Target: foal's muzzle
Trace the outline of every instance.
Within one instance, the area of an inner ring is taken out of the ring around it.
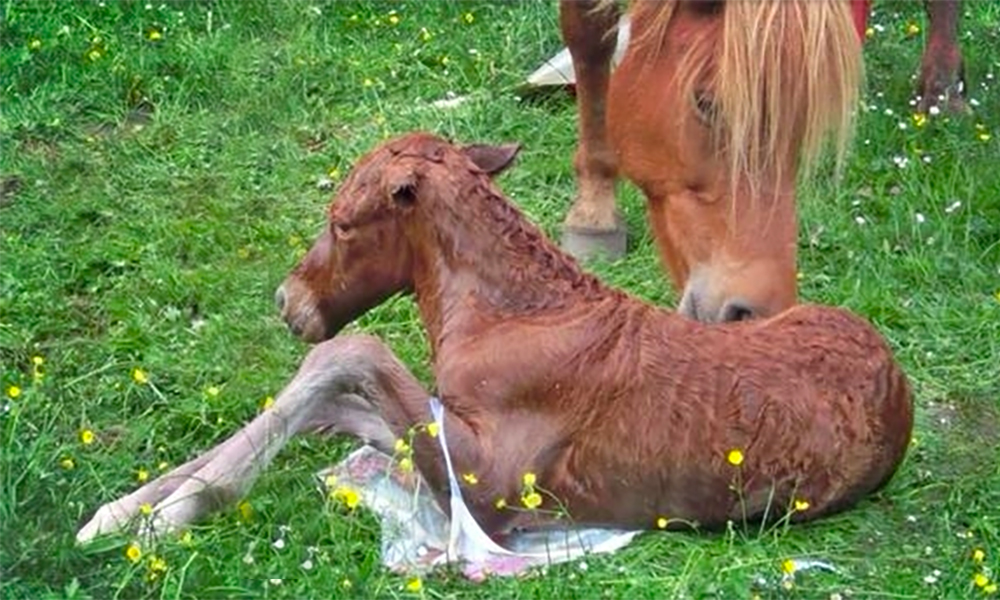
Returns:
[[[319,312],[316,308],[315,302],[311,293],[293,280],[287,280],[275,290],[274,300],[281,316],[293,334],[308,342],[318,342],[327,338],[326,331],[326,326]]]

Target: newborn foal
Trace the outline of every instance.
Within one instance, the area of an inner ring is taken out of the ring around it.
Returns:
[[[663,515],[717,529],[730,520],[790,516],[794,520],[810,519],[844,509],[887,482],[904,456],[913,422],[909,386],[885,342],[868,323],[836,307],[799,306],[767,320],[711,326],[691,321],[604,286],[553,245],[505,199],[489,178],[513,161],[516,147],[456,146],[432,135],[415,133],[387,142],[362,158],[338,192],[329,212],[329,226],[277,292],[277,301],[292,331],[317,344],[273,407],[217,448],[100,510],[77,536],[82,540],[123,526],[144,501],[154,505],[154,530],[173,530],[238,497],[292,434],[305,431],[348,432],[391,454],[395,439],[431,421],[427,392],[380,340],[366,336],[335,336],[345,324],[397,292],[413,292],[433,350],[435,378],[456,473],[473,473],[478,483],[463,482],[463,494],[474,517],[489,535],[500,536],[514,528],[567,523],[652,529]],[[414,462],[446,511],[448,484],[440,447],[430,435],[420,433],[413,440]],[[534,473],[542,504],[534,510],[517,510],[527,472]]]

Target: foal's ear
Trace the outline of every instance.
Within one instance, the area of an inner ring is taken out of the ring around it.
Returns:
[[[461,147],[462,152],[483,171],[492,177],[502,172],[511,165],[521,148],[520,144],[513,143],[504,145],[472,144]]]

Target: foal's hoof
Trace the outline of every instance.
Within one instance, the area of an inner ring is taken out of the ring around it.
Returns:
[[[121,532],[127,529],[140,512],[140,505],[131,501],[127,498],[121,500],[105,504],[94,515],[78,532],[76,538],[77,544],[86,544],[101,536]]]
[[[626,254],[627,236],[626,227],[620,223],[611,229],[605,229],[587,228],[564,225],[561,244],[563,250],[582,262],[599,256],[607,260],[616,260],[621,258]]]

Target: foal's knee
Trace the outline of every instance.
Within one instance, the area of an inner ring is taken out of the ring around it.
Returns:
[[[346,367],[353,365],[362,366],[373,363],[380,364],[388,358],[394,356],[390,349],[381,340],[374,336],[363,334],[353,334],[337,336],[317,344],[310,350],[302,363],[302,369],[311,370],[326,365],[335,365]]]

